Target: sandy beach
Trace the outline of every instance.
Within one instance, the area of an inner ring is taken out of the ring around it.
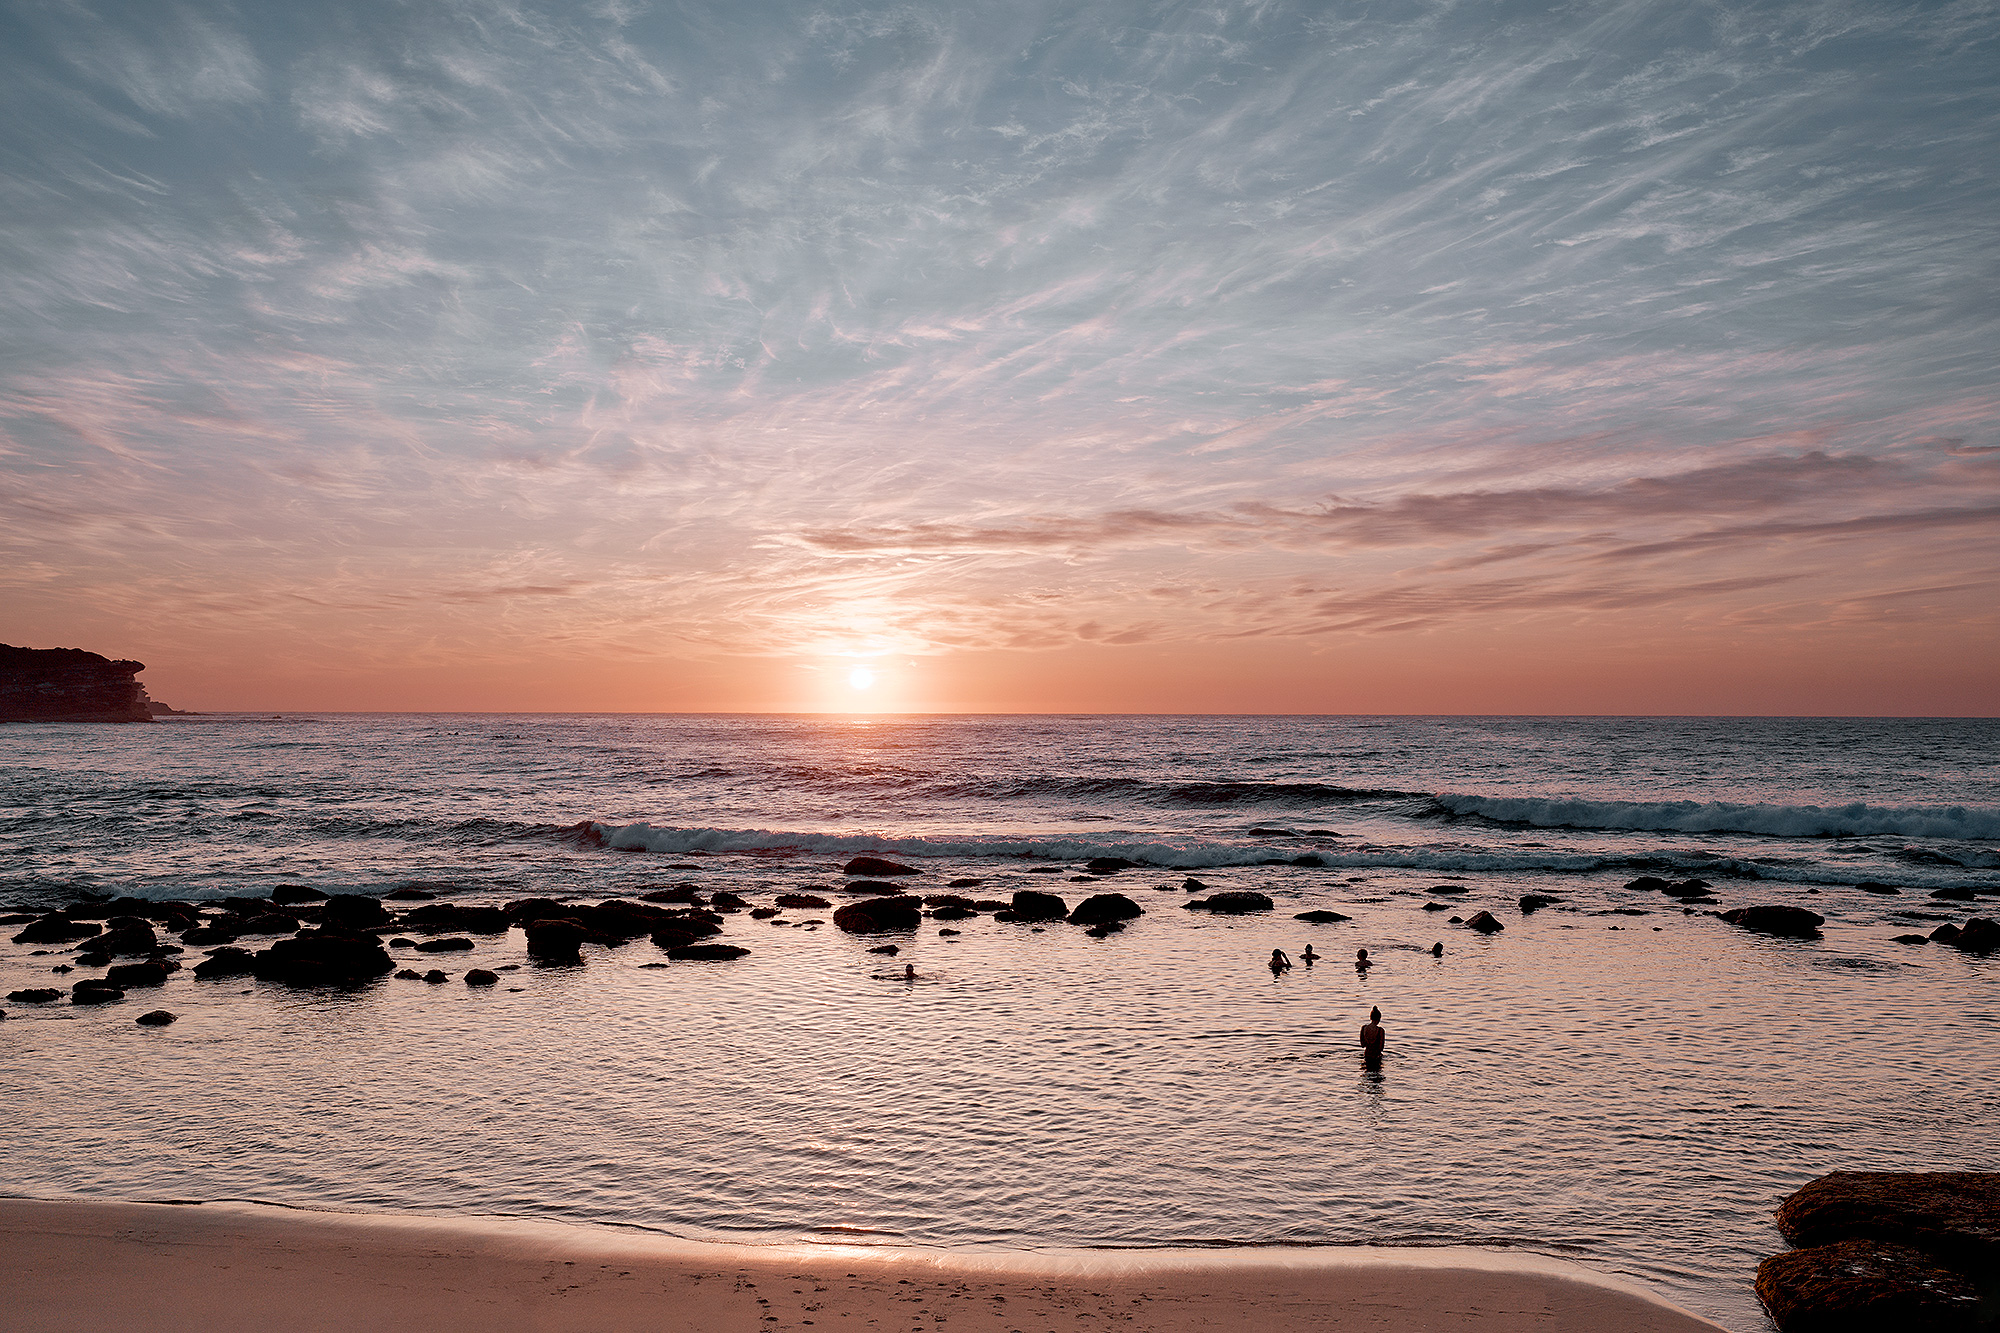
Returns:
[[[826,1245],[724,1245],[555,1223],[319,1213],[244,1204],[173,1204],[9,1199],[0,1202],[0,1283],[7,1293],[6,1327],[25,1333],[114,1324],[206,1333],[423,1329],[427,1332],[560,1329],[570,1333],[660,1330],[937,1329],[1027,1333],[1115,1327],[1146,1330],[1277,1328],[1296,1330],[1620,1330],[1624,1333],[1692,1333],[1719,1327],[1628,1286],[1555,1259],[1466,1249],[1225,1251],[954,1251]]]

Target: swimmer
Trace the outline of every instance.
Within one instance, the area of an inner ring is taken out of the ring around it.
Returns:
[[[913,964],[906,963],[903,979],[907,981],[917,979],[917,974]]]
[[[1280,974],[1292,967],[1291,961],[1281,949],[1274,949],[1268,964],[1274,975]]]
[[[1435,942],[1430,951],[1434,958],[1442,958],[1443,952],[1442,942]]]
[[[1380,1062],[1386,1042],[1386,1033],[1380,1022],[1381,1016],[1379,1008],[1372,1008],[1368,1023],[1360,1031],[1359,1041],[1364,1053],[1364,1061],[1372,1066]]]
[[[1365,948],[1357,949],[1355,965],[1357,971],[1364,972],[1373,965]]]
[[[1301,961],[1309,967],[1315,963],[1320,956],[1314,952],[1312,945],[1309,943],[1304,949],[1301,956]]]

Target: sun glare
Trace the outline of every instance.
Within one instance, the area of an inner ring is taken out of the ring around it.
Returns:
[[[866,667],[856,667],[848,674],[848,682],[854,690],[865,690],[871,687],[875,679],[874,673]]]

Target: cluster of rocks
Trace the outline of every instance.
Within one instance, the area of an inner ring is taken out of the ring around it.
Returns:
[[[869,877],[848,882],[847,892],[863,896],[838,908],[832,917],[835,926],[845,932],[866,935],[915,930],[925,918],[955,922],[989,912],[995,921],[1036,923],[1061,922],[1083,926],[1088,934],[1099,939],[1124,928],[1126,922],[1143,914],[1143,909],[1127,896],[1115,893],[1095,894],[1072,908],[1057,894],[1034,890],[1017,891],[1007,900],[973,898],[959,893],[913,894],[887,879],[921,874],[917,868],[871,857],[857,857],[843,867],[844,874]],[[1093,878],[1136,867],[1137,863],[1121,858],[1096,858],[1085,865]],[[978,887],[980,881],[958,880],[946,887]],[[812,905],[829,905],[820,899]]]
[[[1972,1333],[2000,1322],[2000,1173],[1839,1173],[1816,1179],[1783,1201],[1776,1214],[1778,1229],[1796,1249],[1765,1259],[1757,1271],[1756,1292],[1782,1333],[1866,1333],[1893,1329],[1900,1333]]]

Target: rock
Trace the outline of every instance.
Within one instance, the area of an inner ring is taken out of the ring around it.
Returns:
[[[946,887],[953,889],[973,888],[982,886],[985,881],[979,878],[960,878],[949,881]]]
[[[327,899],[328,895],[322,891],[304,885],[282,884],[275,887],[271,894],[271,901],[278,906],[312,902],[321,902]]]
[[[668,951],[667,958],[678,961],[725,961],[745,956],[750,952],[747,948],[724,944],[707,943],[685,945]]]
[[[1435,894],[1452,895],[1461,895],[1470,891],[1461,885],[1442,884],[1431,886],[1428,892]]]
[[[1260,893],[1239,890],[1217,893],[1205,899],[1192,900],[1183,905],[1187,908],[1226,914],[1242,914],[1252,912],[1273,910],[1274,906],[1272,899]]]
[[[136,677],[146,667],[138,661],[108,659],[99,654],[73,648],[36,649],[0,644],[0,722],[35,721],[84,722],[152,722],[151,702]]]
[[[947,927],[941,928],[937,932],[940,937],[950,937],[962,935],[961,931]]]
[[[413,945],[415,951],[429,953],[464,951],[474,948],[474,941],[461,936],[427,940]]]
[[[1928,937],[1921,934],[1903,934],[1892,937],[1893,942],[1904,944],[1922,944],[1928,942]]]
[[[1955,886],[1948,886],[1931,891],[1928,896],[1934,900],[1966,902],[1975,901],[1978,895],[1973,889]]]
[[[1030,890],[1022,890],[1014,893],[1008,910],[1014,920],[1034,922],[1039,921],[1062,920],[1068,916],[1068,907],[1062,898],[1055,894]]]
[[[197,946],[221,945],[233,943],[238,937],[236,933],[219,926],[200,926],[182,933],[179,938],[183,944]]]
[[[1504,925],[1487,911],[1480,911],[1463,923],[1470,929],[1489,935],[1504,930]]]
[[[1089,860],[1084,867],[1087,872],[1094,875],[1111,874],[1127,869],[1138,868],[1141,863],[1123,857],[1097,857]]]
[[[449,975],[441,970],[433,969],[424,973],[421,979],[427,984],[436,985],[447,983]]]
[[[387,924],[391,918],[380,900],[370,896],[355,894],[335,894],[326,898],[322,906],[321,922],[324,927],[350,931],[364,930]]]
[[[150,924],[130,918],[118,918],[115,927],[92,939],[88,947],[90,952],[111,956],[128,956],[150,954],[160,946]]]
[[[1721,913],[1720,919],[1749,930],[1781,937],[1818,940],[1824,918],[1805,909],[1783,905],[1757,905]]]
[[[1623,888],[1634,891],[1651,892],[1662,891],[1672,886],[1670,882],[1659,877],[1647,875],[1639,877],[1625,884]]]
[[[478,987],[495,985],[499,979],[497,973],[484,969],[475,968],[470,970],[465,974],[464,981],[466,985]]]
[[[941,894],[925,895],[922,900],[925,906],[929,908],[952,907],[976,910],[972,899],[961,894]]]
[[[13,942],[20,944],[62,943],[97,936],[103,928],[95,923],[76,921],[61,913],[50,913],[39,918],[11,937]]]
[[[86,981],[75,984],[70,995],[72,1005],[95,1005],[121,1001],[126,997],[123,989],[101,981]]]
[[[1909,1246],[1923,1251],[1952,1266],[1974,1272],[2000,1263],[2000,1172],[1907,1173],[1903,1172],[1836,1172],[1810,1182],[1783,1200],[1774,1217],[1780,1232],[1793,1245],[1804,1247],[1849,1240],[1866,1240]]]
[[[501,909],[511,924],[523,926],[531,921],[539,919],[565,919],[573,916],[574,908],[555,900],[544,898],[531,898],[505,903]]]
[[[161,1010],[156,1010],[140,1015],[135,1021],[136,1025],[151,1026],[167,1026],[178,1020],[177,1016],[169,1011]]]
[[[577,963],[581,961],[580,945],[588,939],[590,934],[578,920],[572,918],[536,919],[525,925],[528,956],[547,962]]]
[[[1697,879],[1692,879],[1683,882],[1665,885],[1659,891],[1668,896],[1684,901],[1708,898],[1712,896],[1706,883]]]
[[[1029,867],[1025,873],[1038,874],[1062,874],[1065,868],[1059,865],[1047,865],[1043,866]]]
[[[900,947],[892,943],[871,948],[867,952],[871,954],[888,955],[893,956],[900,952]]]
[[[697,887],[692,884],[684,883],[664,889],[652,891],[640,896],[642,901],[665,904],[702,905],[703,899]]]
[[[1432,912],[1442,912],[1452,910],[1446,905],[1434,902],[1427,902],[1422,905],[1421,910]]]
[[[2000,924],[1988,918],[1972,918],[1966,921],[1954,946],[1962,950],[1982,955],[1988,954],[2000,948]]]
[[[737,894],[727,891],[717,891],[711,896],[710,905],[717,912],[731,912],[743,910],[749,906],[748,901]]]
[[[832,906],[831,901],[815,895],[792,893],[780,894],[774,901],[779,908],[823,909]]]
[[[1970,1332],[1977,1326],[1978,1295],[1971,1283],[1912,1247],[1865,1240],[1850,1240],[1791,1251],[1768,1258],[1757,1269],[1755,1292],[1782,1333],[1945,1333],[1946,1329]]]
[[[921,872],[915,868],[872,856],[857,856],[843,866],[843,874],[853,877],[876,878],[888,876],[916,875]]]
[[[849,933],[863,934],[916,929],[921,923],[920,899],[912,897],[876,897],[845,904],[834,912],[833,921],[837,928]]]
[[[768,920],[779,915],[781,909],[773,907],[752,908],[750,915],[754,920]]]
[[[510,924],[507,912],[501,908],[489,906],[470,906],[441,903],[429,903],[404,913],[401,923],[405,927],[437,932],[460,931],[477,934],[493,934],[506,932]]]
[[[1858,890],[1879,895],[1891,895],[1900,894],[1901,890],[1899,888],[1878,882],[1870,881],[1864,881],[1854,885]]]
[[[253,957],[253,971],[259,978],[296,986],[353,984],[392,972],[394,964],[376,936],[326,928],[279,940]]]
[[[208,979],[244,975],[254,972],[254,955],[246,949],[224,947],[210,951],[205,961],[196,965],[192,970],[195,978]]]
[[[128,988],[148,987],[164,985],[169,974],[168,965],[157,961],[118,965],[111,968],[104,979],[107,984],[117,987]]]
[[[1196,892],[1205,891],[1208,887],[1204,882],[1192,877],[1186,877],[1182,883],[1182,890],[1189,892]]]
[[[10,992],[6,998],[11,1002],[35,1004],[51,1003],[61,999],[63,991],[53,988],[30,988]]]
[[[1011,903],[1002,900],[976,900],[969,906],[973,912],[987,912],[994,913],[1011,910]]]
[[[1068,915],[1067,920],[1072,924],[1095,926],[1110,922],[1120,922],[1143,914],[1143,909],[1131,899],[1121,894],[1112,893],[1093,895],[1077,905]]]
[[[959,920],[978,916],[977,912],[969,907],[946,905],[935,909],[930,914],[934,919],[943,920]]]
[[[391,891],[383,895],[385,900],[396,901],[430,901],[436,898],[438,894],[410,886],[404,886]]]
[[[265,913],[232,922],[232,928],[237,935],[278,935],[295,933],[300,927],[300,921],[296,917],[278,913]]]
[[[1928,937],[1928,941],[1956,945],[1963,931],[1956,925],[1948,922],[1934,929]]]
[[[1518,901],[1519,912],[1524,916],[1532,913],[1544,907],[1555,905],[1558,900],[1552,896],[1541,894],[1527,894],[1521,896]]]
[[[424,975],[412,969],[405,968],[397,971],[393,974],[395,979],[406,980],[422,980]]]
[[[896,884],[878,880],[853,880],[844,885],[844,891],[851,894],[866,895],[898,896],[904,894],[904,889]]]
[[[594,933],[612,939],[630,939],[649,934],[683,918],[686,912],[701,909],[681,908],[670,909],[648,903],[611,899],[595,905],[572,906],[566,914]]]
[[[658,948],[668,951],[698,942],[703,937],[692,930],[664,927],[650,935],[651,942]]]

